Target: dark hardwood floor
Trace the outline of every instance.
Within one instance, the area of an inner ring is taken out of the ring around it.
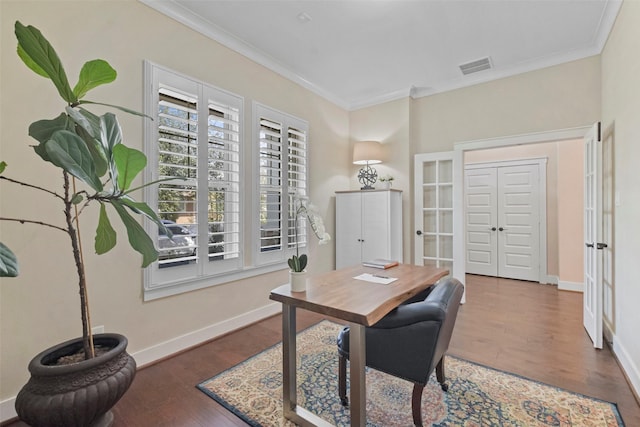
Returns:
[[[461,307],[449,351],[453,355],[569,390],[616,403],[627,426],[640,426],[640,407],[609,349],[594,350],[582,326],[582,294],[559,291],[553,286],[478,276],[467,276],[467,302]],[[115,419],[114,427],[209,426],[247,426],[243,422],[195,388],[196,384],[281,341],[281,317],[275,316],[143,369],[139,371],[131,388],[114,409]],[[299,310],[298,328],[303,329],[322,319],[319,315]],[[25,426],[20,422],[14,422],[11,427]]]

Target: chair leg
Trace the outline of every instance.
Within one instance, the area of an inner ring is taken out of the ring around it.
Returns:
[[[414,425],[417,427],[422,427],[421,405],[422,393],[425,386],[420,384],[415,383],[414,386],[412,396],[412,413]]]
[[[346,393],[346,367],[347,369],[346,357],[339,355],[339,381],[338,388],[340,401],[343,406],[348,406],[348,399]]]
[[[443,355],[441,359],[436,367],[436,377],[441,386],[442,389],[445,393],[448,389],[448,385],[445,383],[444,362],[445,356]]]

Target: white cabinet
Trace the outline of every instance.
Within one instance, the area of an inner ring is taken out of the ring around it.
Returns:
[[[366,191],[346,191],[336,192],[336,268],[348,267],[359,264],[364,261],[379,258],[396,260],[402,262],[402,190],[368,190]]]

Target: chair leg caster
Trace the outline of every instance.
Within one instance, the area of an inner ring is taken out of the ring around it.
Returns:
[[[348,398],[341,398],[340,401],[343,407],[344,406],[348,406]]]
[[[441,385],[441,389],[445,392],[447,392],[449,387],[448,384],[444,383],[442,384]]]

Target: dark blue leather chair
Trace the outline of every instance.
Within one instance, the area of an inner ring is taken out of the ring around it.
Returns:
[[[444,355],[448,348],[464,289],[463,285],[454,278],[442,279],[433,286],[424,300],[415,302],[416,297],[404,303],[389,313],[372,327],[367,327],[365,331],[366,349],[366,365],[382,372],[413,382],[412,407],[413,421],[416,426],[422,426],[421,405],[422,392],[435,368],[437,379],[441,386],[442,390],[446,392]],[[342,404],[347,406],[346,387],[346,362],[349,357],[349,327],[345,327],[339,334],[337,341],[339,356],[339,393]]]

